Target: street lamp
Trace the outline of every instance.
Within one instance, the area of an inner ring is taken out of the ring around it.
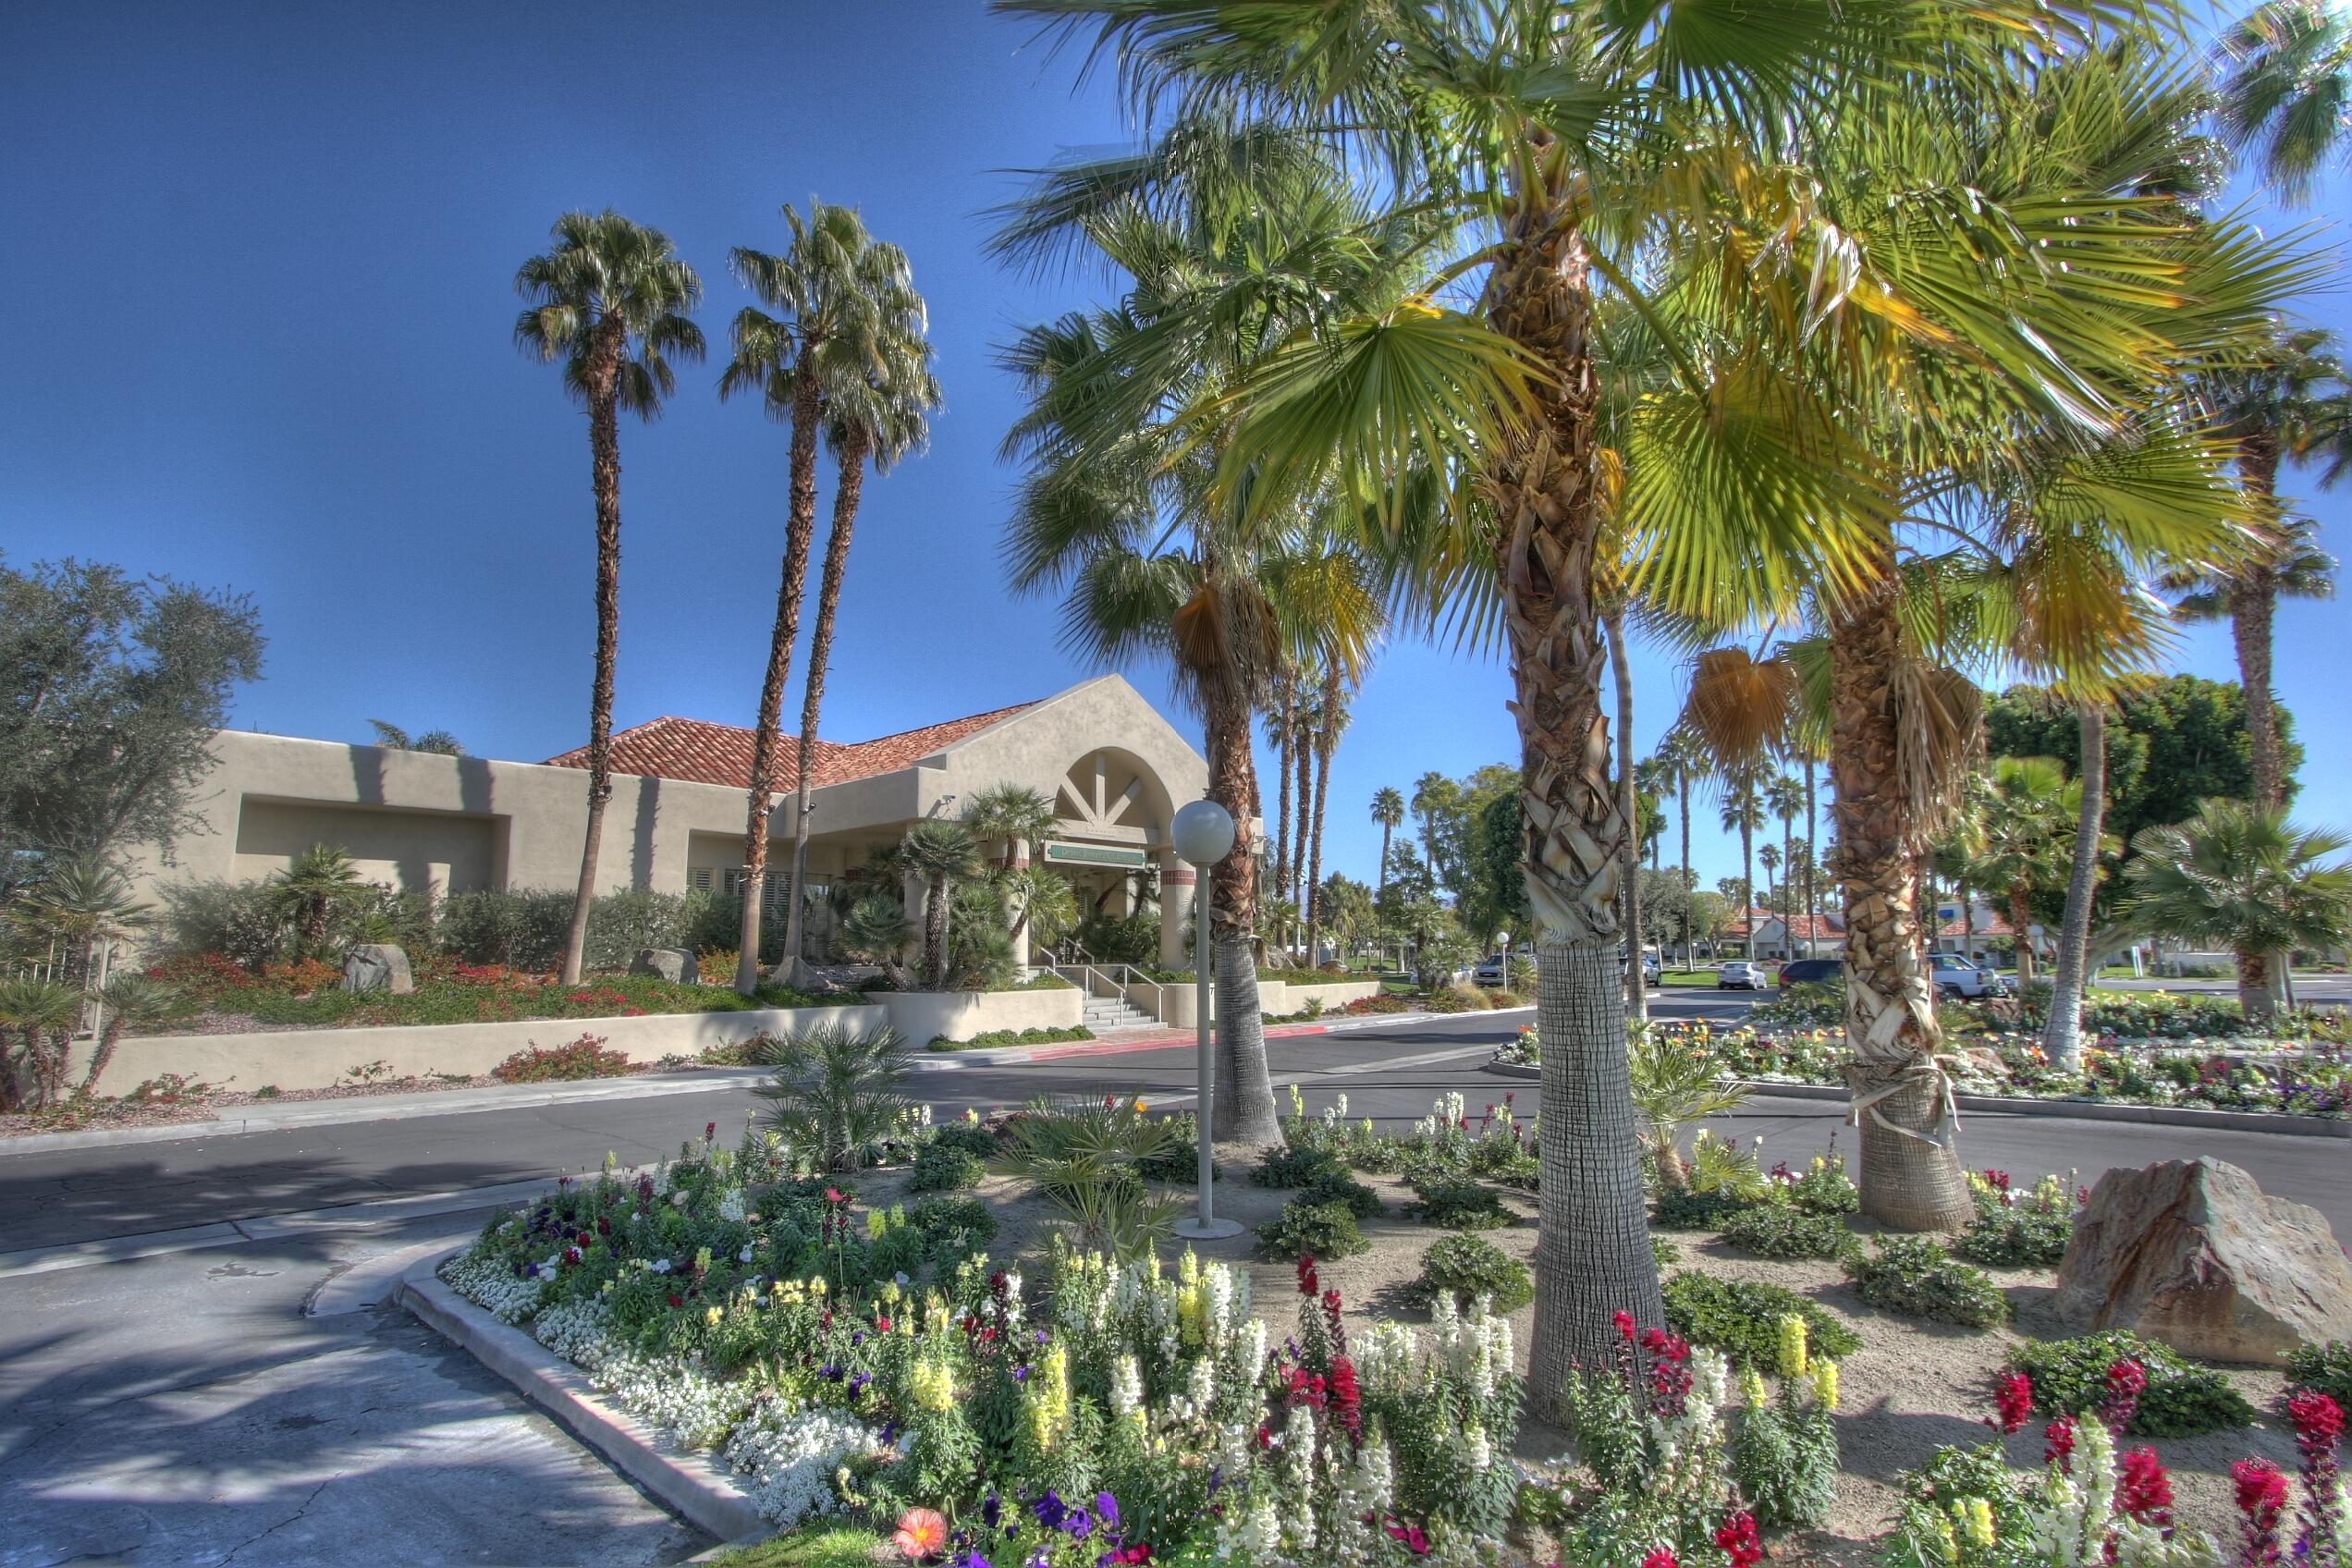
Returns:
[[[1210,1044],[1210,900],[1205,897],[1210,868],[1230,855],[1237,834],[1231,815],[1215,802],[1204,799],[1187,803],[1176,813],[1171,824],[1171,845],[1177,856],[1195,868],[1194,922],[1195,932],[1198,1207],[1196,1216],[1175,1226],[1175,1234],[1189,1239],[1222,1239],[1240,1234],[1243,1227],[1237,1222],[1215,1219],[1213,1207],[1213,1170],[1214,1071]]]

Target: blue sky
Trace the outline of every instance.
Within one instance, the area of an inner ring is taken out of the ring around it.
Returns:
[[[701,321],[716,343],[744,296],[723,268],[729,246],[782,247],[781,202],[857,202],[874,231],[904,246],[928,300],[947,400],[928,455],[868,485],[828,689],[827,733],[852,740],[1044,694],[1093,673],[1057,646],[1055,606],[1007,597],[996,549],[1012,475],[995,454],[1018,403],[992,352],[1019,325],[1085,302],[1091,280],[1011,276],[981,255],[987,209],[1019,189],[1011,170],[1124,139],[1108,84],[1076,88],[1078,59],[971,3],[487,6],[15,3],[0,10],[0,233],[19,303],[0,379],[0,546],[13,562],[75,555],[251,593],[272,641],[265,679],[238,696],[234,722],[282,733],[364,741],[370,717],[453,729],[477,753],[537,760],[583,738],[593,631],[591,518],[583,416],[510,343],[513,271],[566,208],[610,206],[669,232],[709,288]],[[746,403],[718,404],[713,365],[688,368],[663,420],[623,428],[624,579],[619,722],[671,713],[747,723],[765,655],[781,533],[786,435]],[[1333,771],[1327,864],[1369,879],[1378,839],[1365,814],[1373,790],[1514,754],[1501,668],[1400,643],[1371,675]],[[2305,815],[2352,826],[2352,741],[2336,722],[2343,619],[2334,605],[2289,605],[2279,617],[2278,685],[2306,743]],[[1641,746],[1654,745],[1677,703],[1677,671],[1660,655],[1637,655]],[[2231,677],[2226,634],[2197,630],[2183,639],[2181,668]],[[1703,825],[1697,854],[1705,879],[1735,871],[1736,845]],[[2352,525],[2351,491],[2314,499],[2334,548]],[[1127,672],[1188,731],[1157,669]],[[2352,329],[2337,293],[2311,301],[2314,320]],[[2322,188],[2313,214],[2343,208],[2343,178]]]

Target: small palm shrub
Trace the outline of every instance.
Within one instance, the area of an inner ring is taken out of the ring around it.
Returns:
[[[1417,1200],[1408,1207],[1415,1218],[1425,1223],[1458,1231],[1475,1231],[1510,1225],[1513,1219],[1497,1193],[1478,1182],[1465,1178],[1439,1176],[1413,1182],[1412,1185]]]
[[[1342,1203],[1312,1205],[1294,1198],[1286,1204],[1277,1218],[1257,1229],[1257,1255],[1268,1260],[1306,1258],[1331,1259],[1346,1257],[1367,1250],[1369,1244],[1362,1235],[1354,1214]]]
[[[1855,1249],[1856,1239],[1840,1216],[1807,1213],[1784,1203],[1773,1203],[1745,1209],[1730,1216],[1721,1227],[1724,1242],[1764,1256],[1787,1259],[1840,1259]]]
[[[604,1036],[586,1033],[566,1046],[549,1047],[531,1047],[511,1055],[492,1070],[492,1076],[505,1083],[523,1083],[585,1080],[628,1074],[632,1067],[627,1053],[606,1047]]]
[[[1385,1213],[1385,1207],[1375,1192],[1344,1170],[1334,1169],[1300,1190],[1298,1201],[1313,1206],[1335,1203],[1343,1205],[1359,1219],[1376,1218]]]
[[[863,1034],[828,1023],[789,1039],[767,1042],[761,1050],[762,1065],[771,1068],[770,1077],[753,1091],[771,1105],[766,1122],[795,1154],[828,1171],[851,1170],[874,1162],[888,1143],[905,1133],[913,1110],[904,1088],[913,1068],[902,1038],[889,1027]]]
[[[1002,1170],[1035,1182],[1042,1195],[1060,1211],[1073,1246],[1109,1251],[1122,1260],[1146,1254],[1171,1234],[1181,1202],[1148,1188],[1142,1169],[1168,1157],[1176,1134],[1169,1121],[1152,1119],[1133,1096],[1102,1098],[1085,1096],[1035,1100],[1009,1124]]]
[[[1843,1361],[1861,1346],[1859,1337],[1845,1323],[1818,1304],[1785,1288],[1755,1281],[1733,1280],[1688,1269],[1673,1273],[1663,1284],[1664,1302],[1669,1326],[1690,1342],[1720,1351],[1734,1367],[1766,1370],[1778,1364],[1782,1317],[1795,1317],[1803,1323],[1813,1354]]]
[[[2321,1392],[2335,1400],[2341,1409],[2352,1410],[2352,1341],[2334,1341],[2320,1345],[2305,1345],[2289,1354],[2288,1362],[2292,1390]]]
[[[1508,1314],[1530,1304],[1534,1298],[1533,1278],[1527,1267],[1479,1236],[1458,1233],[1440,1240],[1423,1253],[1421,1276],[1410,1288],[1411,1295],[1426,1305],[1441,1291],[1452,1292],[1457,1305],[1464,1305],[1483,1295],[1495,1314]]]
[[[937,1142],[925,1145],[917,1155],[908,1185],[912,1192],[945,1192],[964,1190],[976,1186],[986,1175],[986,1166],[979,1157],[961,1146]]]
[[[2120,1362],[2136,1362],[2147,1379],[2125,1429],[2128,1434],[2154,1438],[2184,1437],[2252,1425],[2257,1413],[2221,1372],[2187,1362],[2168,1346],[2125,1330],[2112,1330],[2058,1341],[2024,1341],[2011,1348],[2006,1366],[2028,1378],[2035,1409],[2052,1415],[2095,1413],[2110,1396],[2109,1371]]]
[[[1846,1260],[1845,1272],[1856,1293],[1866,1302],[1898,1315],[1982,1328],[2006,1322],[2010,1314],[2008,1300],[1984,1270],[1954,1259],[1942,1246],[1922,1236],[1880,1237],[1875,1254],[1853,1256]]]

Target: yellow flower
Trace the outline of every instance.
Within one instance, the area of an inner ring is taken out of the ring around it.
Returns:
[[[957,1398],[951,1374],[946,1366],[933,1357],[926,1355],[918,1358],[909,1371],[910,1394],[918,1407],[937,1413],[944,1413],[952,1408]]]
[[[1779,1366],[1782,1378],[1793,1379],[1806,1376],[1808,1365],[1807,1344],[1806,1326],[1802,1318],[1794,1314],[1786,1314],[1778,1318]]]
[[[1811,1373],[1816,1401],[1824,1409],[1834,1413],[1839,1408],[1840,1399],[1840,1365],[1833,1360],[1824,1359],[1814,1363]]]
[[[705,1316],[706,1323],[715,1326],[721,1320],[722,1315],[721,1309],[717,1306],[707,1307]]]
[[[1966,1518],[1962,1528],[1970,1544],[1980,1549],[1989,1548],[1995,1542],[1994,1522],[1989,1501],[1980,1497],[1966,1499]]]
[[[1139,1114],[1147,1112],[1149,1109],[1148,1102],[1139,1097],[1134,1103],[1134,1111]]]
[[[1761,1376],[1751,1367],[1744,1371],[1742,1377],[1742,1391],[1744,1400],[1750,1409],[1761,1409],[1768,1402],[1768,1391]]]

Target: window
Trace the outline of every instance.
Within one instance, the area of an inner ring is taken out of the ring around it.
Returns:
[[[691,890],[708,892],[713,889],[715,876],[713,868],[701,867],[690,869],[689,881]]]
[[[778,917],[786,912],[790,883],[789,874],[772,870],[765,876],[761,902],[764,916]],[[729,867],[721,871],[721,888],[723,896],[729,900],[740,899],[745,871],[739,867]]]

